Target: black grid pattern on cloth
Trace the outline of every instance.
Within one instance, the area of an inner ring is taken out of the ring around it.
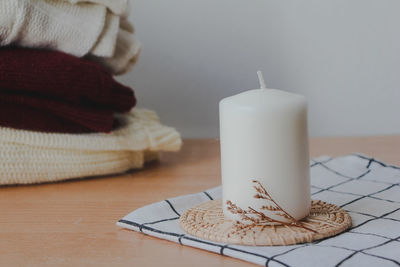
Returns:
[[[175,199],[166,200],[156,204],[163,205],[163,209],[169,209],[168,217],[160,217],[154,220],[144,221],[136,221],[126,218],[135,218],[135,211],[125,217],[118,222],[119,226],[179,243],[211,251],[266,266],[302,266],[306,263],[298,262],[294,264],[287,263],[286,258],[297,251],[315,247],[329,249],[335,249],[343,251],[343,256],[330,266],[341,266],[347,264],[354,257],[358,255],[364,255],[380,261],[389,266],[400,266],[399,256],[394,255],[399,253],[387,256],[373,250],[384,246],[396,243],[400,244],[400,219],[390,216],[400,211],[400,201],[378,196],[386,192],[400,187],[400,167],[388,165],[373,158],[358,154],[353,154],[344,157],[336,158],[327,158],[312,160],[310,164],[311,168],[322,168],[334,175],[346,179],[326,187],[311,186],[314,191],[312,196],[323,196],[324,193],[328,192],[350,197],[350,200],[340,206],[350,213],[352,217],[356,215],[362,216],[363,220],[350,228],[346,233],[379,239],[379,242],[357,249],[335,244],[325,244],[329,238],[311,243],[289,246],[281,246],[277,252],[255,250],[254,247],[232,245],[204,240],[186,234],[178,227],[178,220],[181,213],[190,206],[180,211],[174,203]],[[382,181],[377,177],[369,178],[368,182],[375,183],[380,186],[378,190],[365,194],[354,193],[339,190],[339,187],[355,181],[361,181],[377,168],[387,168],[396,172],[394,182]],[[349,206],[363,200],[370,200],[377,201],[381,204],[387,203],[392,208],[379,216],[372,214],[348,208]],[[361,231],[362,227],[378,221],[398,223],[397,233],[391,233],[396,236],[388,236],[381,233]],[[364,165],[364,170],[355,176],[351,176],[336,166],[341,160],[347,158],[353,160],[357,160]],[[195,199],[197,204],[220,197],[220,192],[209,190],[204,192],[188,196],[187,199]],[[173,226],[168,225],[161,228],[162,224],[172,224]],[[168,232],[164,229],[173,229]]]

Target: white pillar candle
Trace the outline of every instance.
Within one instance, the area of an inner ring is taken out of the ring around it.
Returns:
[[[224,214],[229,218],[240,221],[240,214],[233,214],[232,209],[228,209],[228,201],[244,211],[251,209],[258,211],[275,220],[290,223],[291,219],[283,215],[285,211],[293,219],[300,220],[309,214],[311,201],[310,194],[309,161],[307,122],[307,103],[304,96],[274,89],[266,89],[261,73],[259,74],[261,89],[250,90],[221,100],[219,105],[220,113],[221,170],[222,174],[223,208]],[[260,197],[254,186],[260,188],[260,184],[267,191],[270,197],[274,202],[265,199],[265,195]],[[284,211],[276,210],[277,205]],[[269,205],[269,209],[264,207]]]

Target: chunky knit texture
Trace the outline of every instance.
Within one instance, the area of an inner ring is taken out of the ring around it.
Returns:
[[[0,144],[0,156],[2,169],[0,171],[0,184],[28,184],[59,181],[69,179],[122,173],[132,169],[138,169],[143,167],[146,162],[152,161],[158,159],[158,152],[138,151],[100,152],[93,152],[66,150],[47,149],[30,147],[12,144]]]
[[[33,132],[0,127],[0,184],[29,184],[33,183],[57,181],[68,179],[119,173],[135,168],[141,168],[145,162],[156,159],[159,151],[178,151],[181,145],[181,139],[175,129],[161,125],[155,112],[141,109],[136,109],[130,113],[121,116],[124,125],[109,134],[96,133],[88,134],[62,134]]]
[[[116,75],[120,75],[125,73],[131,70],[136,63],[139,57],[141,50],[141,46],[137,44],[139,43],[132,33],[124,29],[120,29],[118,34],[116,47],[115,52],[113,57],[109,58],[103,58],[95,56],[88,56],[88,58],[101,64],[110,72]]]
[[[115,14],[120,15],[125,15],[128,9],[129,0],[65,0],[63,1],[67,1],[73,4],[85,2],[89,2],[99,4],[107,7],[111,11]]]
[[[136,100],[132,89],[124,86],[114,80],[112,76],[96,63],[55,51],[11,48],[2,48],[0,52],[0,125],[22,129],[41,131],[76,133],[94,131],[109,132],[114,126],[114,112],[127,112],[135,105]]]
[[[53,0],[0,0],[0,46],[13,45],[35,48],[43,48],[61,51],[79,57],[90,56],[94,57],[112,73],[123,73],[123,69],[129,69],[139,54],[132,54],[132,51],[140,51],[141,44],[133,37],[133,31],[128,31],[129,38],[125,38],[129,43],[118,47],[120,26],[125,25],[122,29],[126,30],[128,24],[131,29],[133,28],[124,16],[121,24],[121,17],[109,11],[106,7],[111,7],[112,1],[92,0],[99,3],[80,3],[72,4],[67,1]],[[120,59],[123,54],[124,62],[129,65],[119,66],[123,63],[115,64],[114,60]],[[120,1],[115,1],[119,9],[126,8]],[[127,61],[126,56],[132,57]]]
[[[44,132],[73,133],[104,132],[110,132],[114,126],[119,124],[114,118],[113,112],[105,110],[99,110],[82,107],[76,107],[55,101],[46,100],[35,98],[31,98],[28,96],[9,96],[0,94],[0,126],[28,130]]]
[[[87,54],[93,49],[104,29],[107,29],[105,22],[106,22],[107,10],[105,6],[92,4],[84,4],[74,5],[67,2],[54,0],[45,1],[41,0],[2,0],[0,3],[0,16],[1,34],[0,43],[2,46],[10,44],[16,44],[24,46],[43,48],[52,48],[56,50],[67,52],[76,56],[81,57]],[[112,30],[115,42],[118,28]],[[115,20],[119,20],[119,16],[111,15]]]

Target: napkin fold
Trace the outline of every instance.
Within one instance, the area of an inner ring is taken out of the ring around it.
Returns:
[[[232,245],[210,241],[186,234],[179,226],[178,220],[181,214],[188,209],[194,206],[213,199],[221,198],[221,187],[215,188],[195,194],[182,196],[166,200],[143,207],[130,213],[117,222],[118,226],[181,244],[198,248],[265,266],[400,266],[400,168],[389,165],[373,158],[358,154],[353,154],[335,158],[326,156],[317,158],[311,161],[311,186],[312,198],[321,200],[338,205],[344,209],[352,216],[353,226],[346,232],[333,237],[311,243],[288,246],[263,247]]]

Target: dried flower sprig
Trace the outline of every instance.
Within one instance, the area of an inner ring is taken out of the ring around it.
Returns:
[[[297,220],[283,209],[280,206],[271,196],[260,182],[256,180],[253,180],[253,187],[257,192],[253,197],[257,199],[262,199],[268,202],[259,209],[263,210],[272,211],[275,215],[279,216],[288,220],[289,222],[284,221],[271,218],[261,211],[258,211],[253,208],[249,206],[247,210],[242,209],[233,203],[229,200],[226,202],[227,210],[234,214],[238,214],[243,221],[247,221],[251,224],[244,224],[240,222],[235,223],[238,230],[242,230],[249,229],[255,226],[265,226],[271,223],[276,223],[288,226],[292,226],[302,228],[309,231],[316,233],[316,231],[312,229],[307,227]]]

